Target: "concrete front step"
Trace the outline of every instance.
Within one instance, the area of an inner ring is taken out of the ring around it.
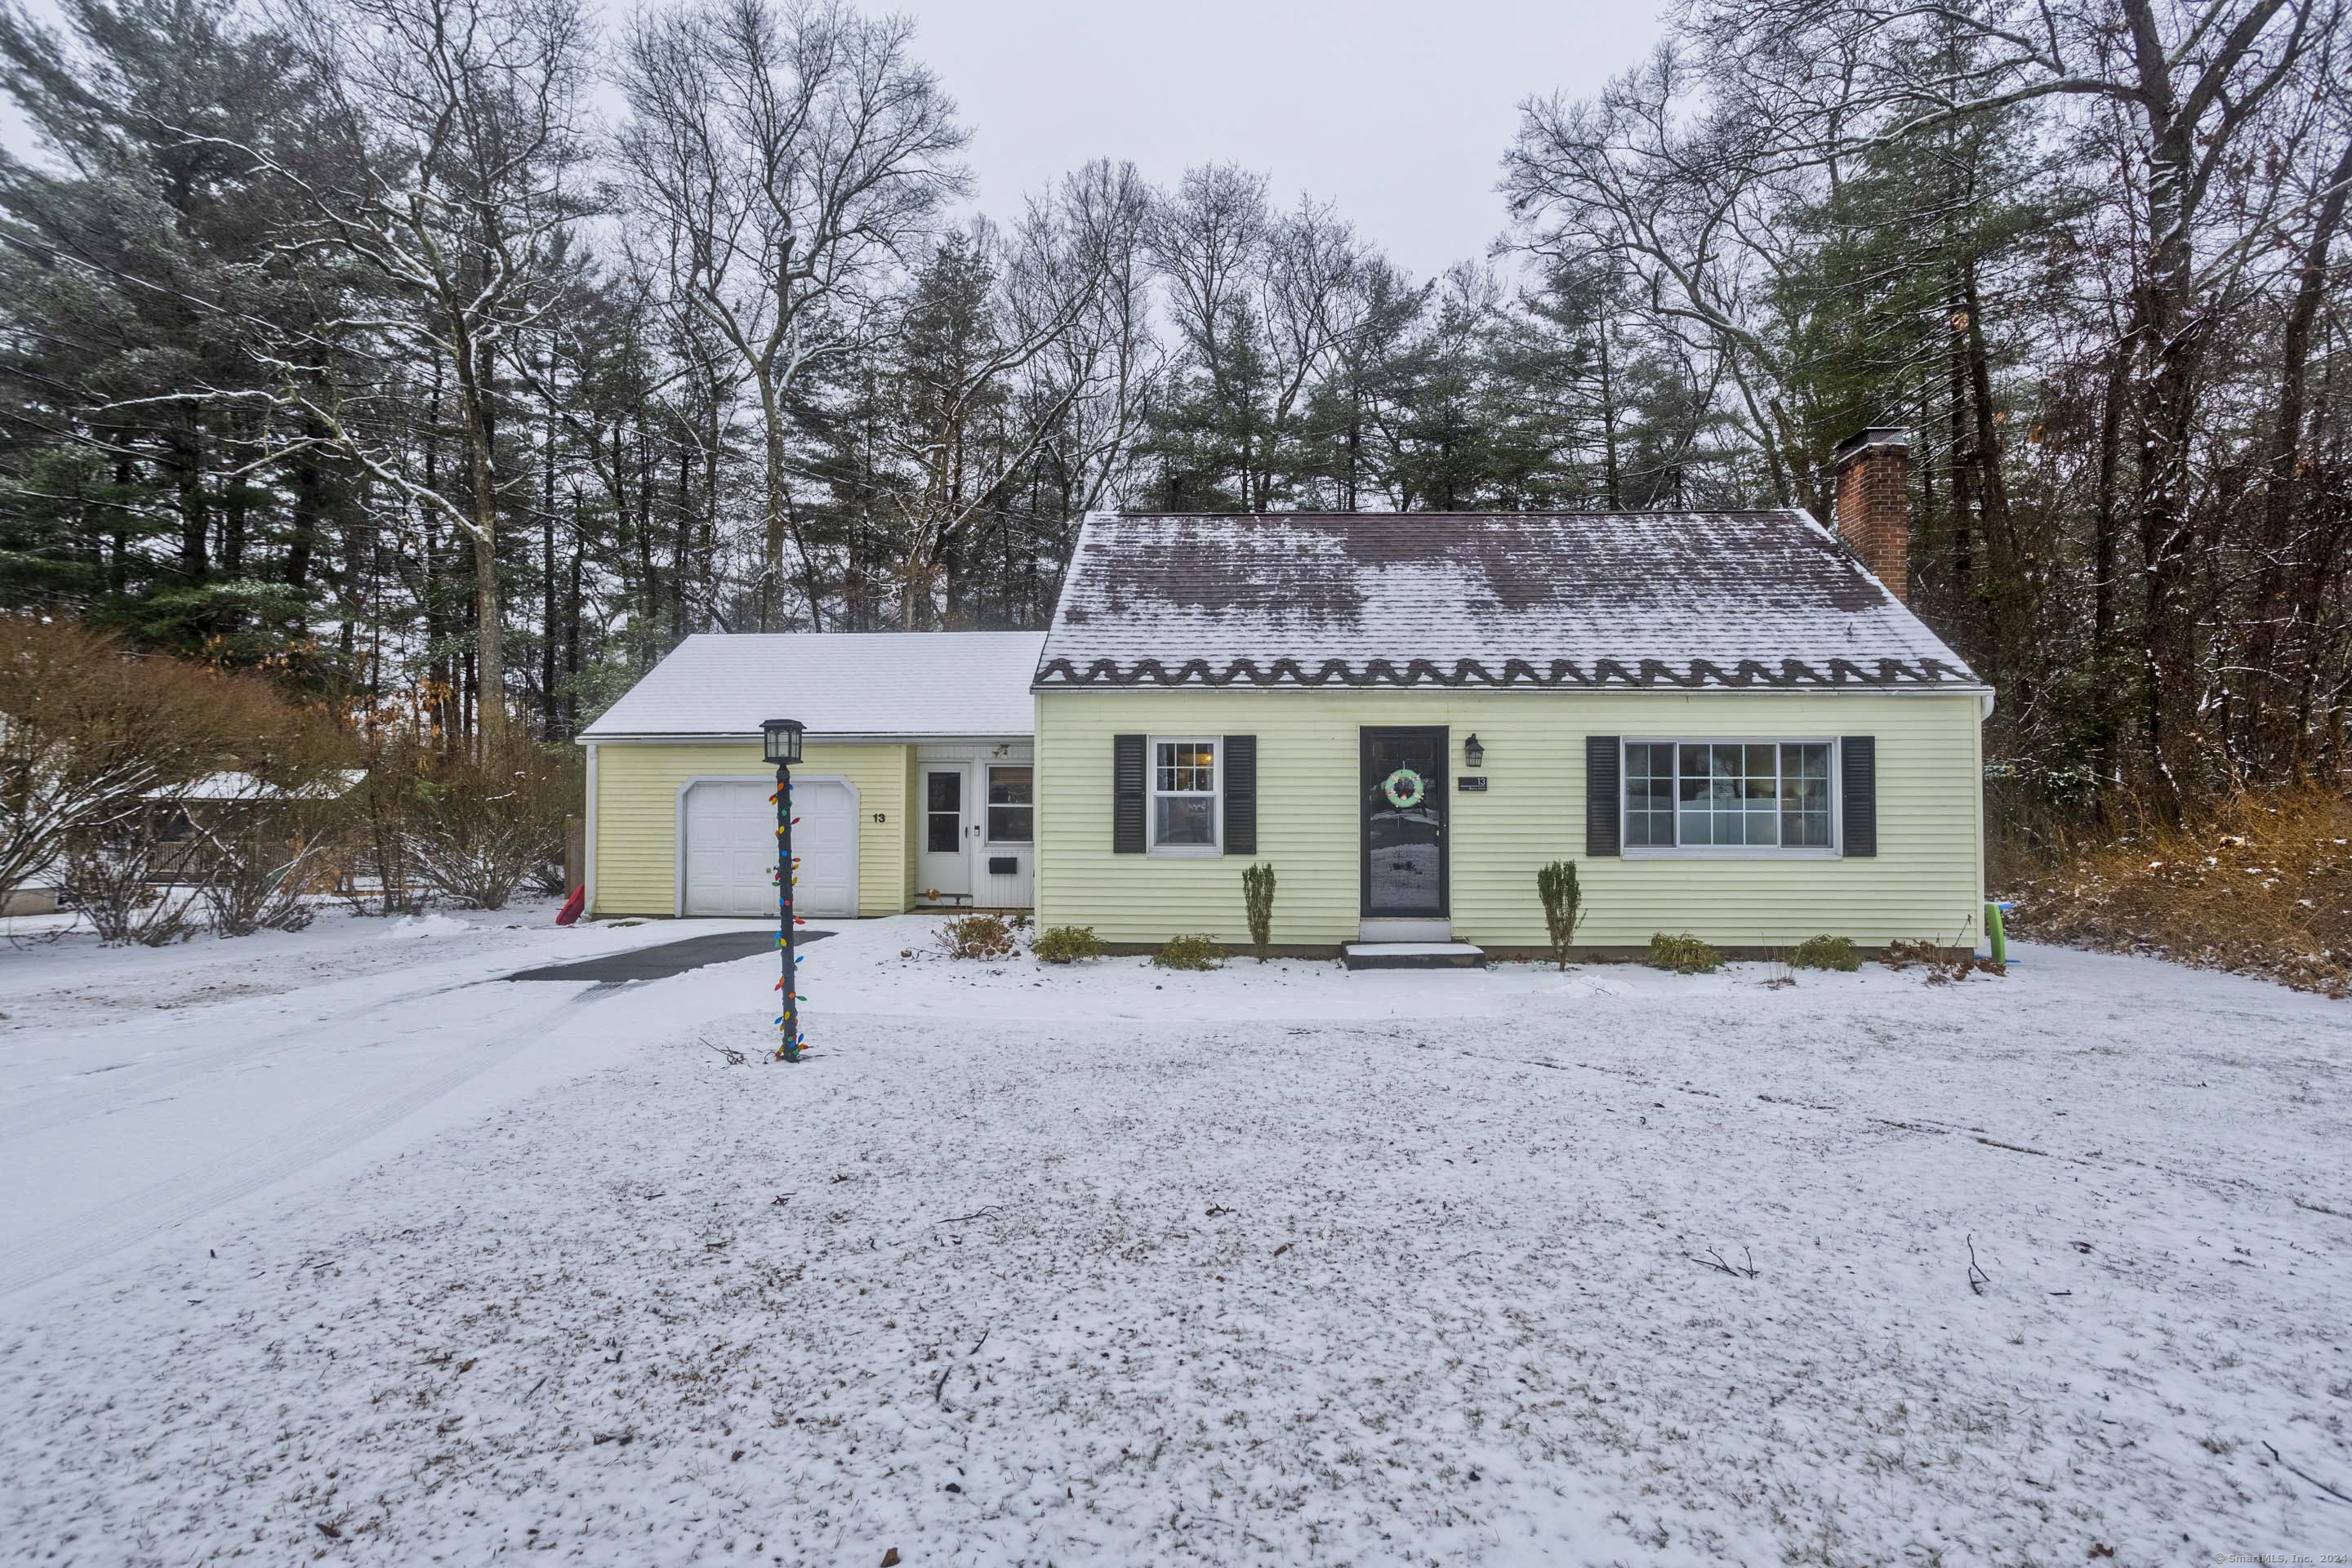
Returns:
[[[1486,956],[1482,949],[1468,943],[1447,942],[1353,942],[1343,946],[1344,963],[1349,970],[1402,969],[1463,969],[1486,967]]]

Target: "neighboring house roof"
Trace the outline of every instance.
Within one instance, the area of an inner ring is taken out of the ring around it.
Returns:
[[[1705,513],[1090,515],[1082,527],[1035,677],[1036,689],[1136,685],[1457,685],[1667,688],[1978,686],[1965,663],[1803,510],[1790,510]]]
[[[582,733],[583,741],[635,736],[755,737],[766,718],[798,718],[811,735],[1003,736],[1032,734],[1034,710],[1027,689],[1045,636],[1036,632],[944,632],[937,633],[707,634],[689,637]]]
[[[142,799],[187,802],[267,803],[298,799],[338,800],[358,786],[367,776],[365,770],[340,770],[316,782],[290,790],[275,785],[247,773],[232,771],[210,773],[181,784],[163,786],[145,792]]]

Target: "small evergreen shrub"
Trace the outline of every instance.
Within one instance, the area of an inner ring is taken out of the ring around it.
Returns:
[[[1847,972],[1856,972],[1861,966],[1861,956],[1850,938],[1822,934],[1807,939],[1790,953],[1788,961],[1791,967]]]
[[[1184,971],[1210,971],[1223,967],[1223,947],[1213,937],[1199,934],[1177,936],[1171,939],[1153,956],[1152,963],[1161,968]]]
[[[950,919],[943,924],[938,940],[940,945],[949,957],[959,959],[994,959],[1011,956],[1016,949],[1012,929],[1002,916],[976,913]]]
[[[1672,934],[1658,931],[1650,940],[1646,963],[1652,967],[1685,974],[1712,973],[1720,967],[1723,961],[1718,949],[1690,933]]]
[[[1101,955],[1102,944],[1092,927],[1065,925],[1045,930],[1035,940],[1033,950],[1039,962],[1066,965],[1079,961],[1095,959]]]
[[[1537,882],[1546,918],[1550,947],[1558,967],[1564,971],[1571,941],[1583,918],[1580,887],[1574,861],[1556,861],[1538,870]]]
[[[1257,962],[1264,963],[1268,956],[1276,880],[1274,869],[1270,865],[1254,864],[1243,871],[1243,879],[1247,921]]]

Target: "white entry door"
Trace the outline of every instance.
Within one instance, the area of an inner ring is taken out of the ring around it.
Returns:
[[[682,913],[690,916],[774,917],[779,902],[773,879],[778,855],[772,779],[701,780],[688,788],[681,815]],[[839,778],[801,778],[793,786],[794,852],[801,859],[797,908],[803,917],[845,917],[856,914],[856,810],[854,792]]]
[[[954,902],[971,893],[971,848],[978,826],[971,808],[968,764],[923,764],[921,843],[917,877],[919,893],[941,902]]]

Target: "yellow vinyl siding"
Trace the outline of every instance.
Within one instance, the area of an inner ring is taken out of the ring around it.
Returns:
[[[676,914],[678,790],[690,778],[705,775],[773,776],[757,743],[605,742],[598,744],[594,916]],[[799,773],[845,776],[858,793],[858,901],[863,917],[902,911],[910,878],[908,788],[914,747],[902,743],[810,744]]]
[[[1360,917],[1359,732],[1363,726],[1444,725],[1452,731],[1450,770],[1460,778],[1463,741],[1475,731],[1486,750],[1486,792],[1447,795],[1452,922],[1457,939],[1496,947],[1539,947],[1547,940],[1534,876],[1551,858],[1577,860],[1589,911],[1579,945],[1641,946],[1654,931],[1689,931],[1723,946],[1786,945],[1823,931],[1871,945],[1905,938],[1974,938],[1982,901],[1979,700],[1974,694],[1888,694],[1131,690],[1041,693],[1038,703],[1038,922],[1091,925],[1107,942],[1158,942],[1182,931],[1246,941],[1239,874],[1252,858],[1276,868],[1274,942],[1318,946],[1355,939]],[[1873,858],[1588,858],[1585,855],[1585,738],[1589,733],[1691,740],[1876,737],[1878,856]],[[1112,736],[1124,731],[1162,736],[1255,733],[1258,745],[1257,856],[1180,859],[1111,852]]]

